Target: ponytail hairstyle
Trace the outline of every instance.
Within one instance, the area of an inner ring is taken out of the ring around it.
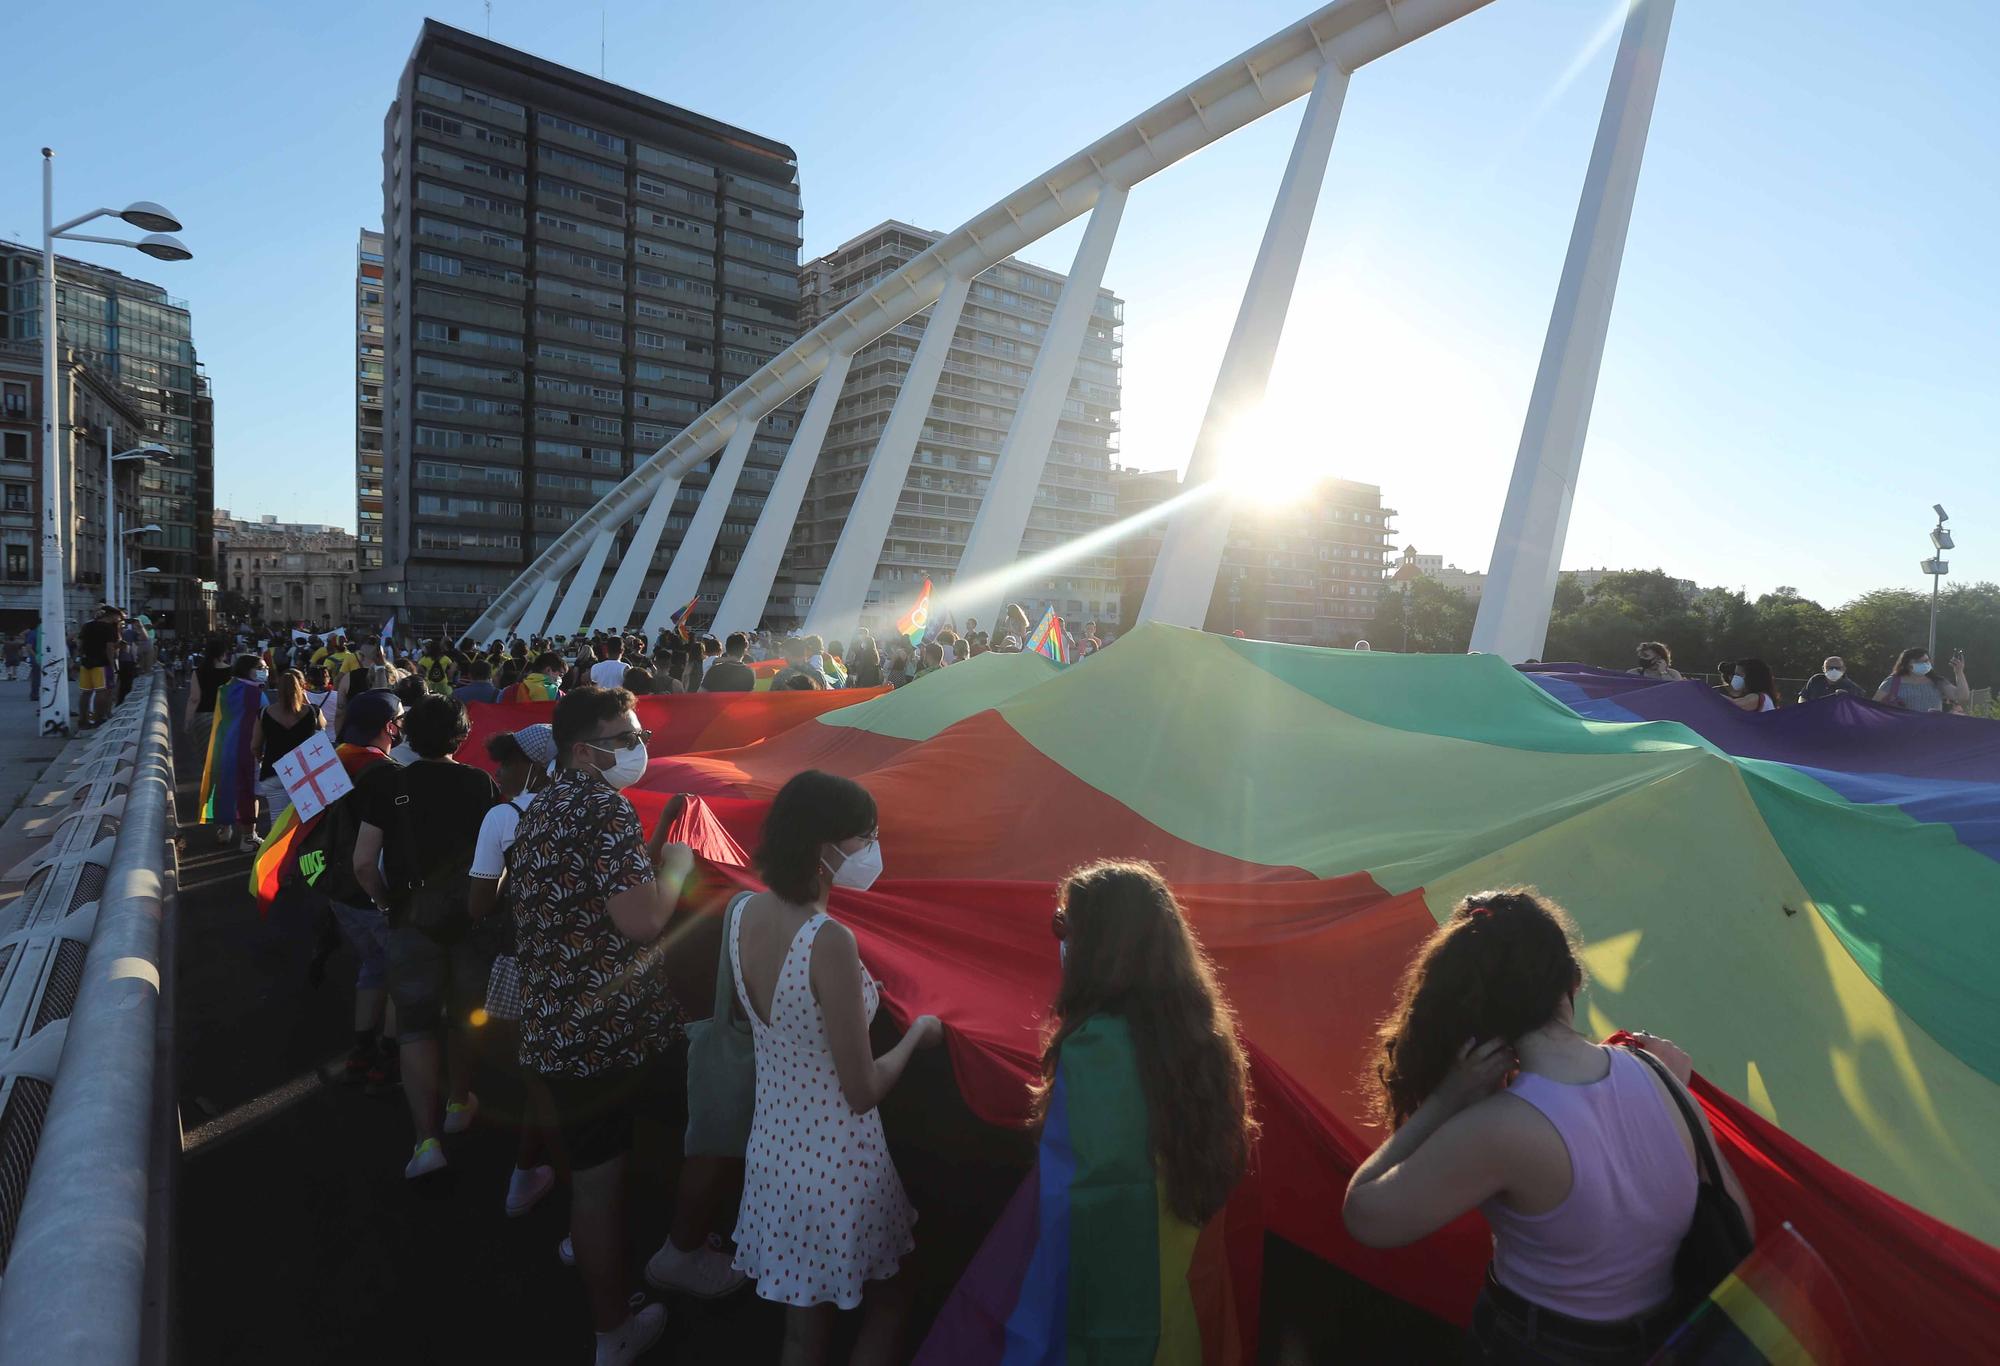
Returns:
[[[303,712],[307,706],[304,679],[298,670],[288,668],[277,673],[271,680],[271,686],[283,708],[288,711],[296,713]]]
[[[1377,1030],[1381,1056],[1363,1086],[1370,1091],[1372,1118],[1391,1129],[1399,1128],[1447,1077],[1467,1041],[1516,1040],[1555,1019],[1564,998],[1573,996],[1584,980],[1576,927],[1561,906],[1532,887],[1515,887],[1471,895],[1459,903],[1448,920],[1431,934],[1401,977],[1392,1011]]]
[[[1045,1119],[1064,1040],[1095,1016],[1116,1015],[1127,1021],[1146,1102],[1152,1153],[1166,1205],[1182,1220],[1199,1228],[1222,1208],[1247,1167],[1257,1125],[1249,1110],[1246,1054],[1214,969],[1167,883],[1150,863],[1130,861],[1101,861],[1074,871],[1057,893],[1064,924],[1065,963],[1042,1060],[1042,1075],[1031,1096],[1034,1120]]]

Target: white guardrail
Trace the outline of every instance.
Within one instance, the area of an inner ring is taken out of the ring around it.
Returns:
[[[25,889],[0,910],[0,1364],[120,1366],[165,1360],[170,1352],[168,1279],[173,1185],[179,1142],[172,1043],[172,916],[176,872],[173,757],[165,674],[145,675],[102,729],[73,741],[53,763],[26,814],[41,847],[0,877]]]

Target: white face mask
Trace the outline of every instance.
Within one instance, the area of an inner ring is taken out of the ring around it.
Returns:
[[[1825,677],[1832,682],[1838,682],[1844,675],[1844,669],[1836,667],[1825,669]]]
[[[259,685],[263,685],[267,683],[269,678],[268,672],[264,671],[256,671],[251,676],[251,680]]]
[[[1734,691],[1741,692],[1744,690],[1745,682],[1744,676],[1740,674],[1732,675],[1731,682],[1731,686]]]
[[[1912,672],[1919,676],[1927,675],[1931,670],[1932,664],[1928,661],[1914,663],[1912,666]]]
[[[615,788],[622,790],[632,785],[645,776],[649,759],[646,748],[641,744],[620,750],[612,750],[601,748],[593,744],[591,748],[598,754],[611,753],[615,759],[609,768],[600,770],[601,776]]]
[[[879,840],[872,840],[856,853],[844,855],[842,862],[836,867],[831,862],[823,860],[832,872],[833,885],[866,891],[877,881],[883,872],[883,858]]]

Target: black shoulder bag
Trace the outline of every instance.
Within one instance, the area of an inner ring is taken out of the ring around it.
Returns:
[[[1684,1304],[1692,1305],[1705,1297],[1751,1253],[1755,1243],[1743,1214],[1724,1183],[1718,1161],[1706,1131],[1679,1082],[1660,1060],[1641,1048],[1630,1049],[1659,1075],[1673,1097],[1693,1143],[1700,1172],[1692,1221],[1679,1246],[1674,1265],[1675,1288]]]
[[[392,900],[392,924],[417,929],[439,943],[451,943],[460,938],[471,926],[468,904],[469,891],[462,873],[442,885],[434,885],[418,870],[420,845],[412,813],[413,804],[407,789],[407,768],[397,771],[397,789],[393,802],[408,872]]]

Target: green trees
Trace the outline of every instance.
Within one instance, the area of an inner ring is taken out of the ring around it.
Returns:
[[[1735,590],[1714,587],[1692,593],[1660,570],[1607,573],[1586,593],[1568,573],[1559,579],[1544,657],[1614,668],[1633,668],[1636,643],[1644,639],[1665,642],[1683,672],[1709,672],[1720,659],[1753,656],[1764,659],[1781,679],[1801,680],[1817,672],[1827,654],[1842,654],[1856,680],[1870,689],[1889,672],[1902,648],[1925,643],[1929,627],[1930,595],[1910,589],[1879,589],[1831,609],[1785,586],[1751,601]],[[2000,584],[1982,582],[1949,588],[1940,599],[1939,661],[1962,648],[1974,687],[2000,683]],[[1409,585],[1409,649],[1418,652],[1459,652],[1467,649],[1477,603],[1426,578]],[[1403,649],[1403,599],[1396,585],[1385,585],[1371,639],[1378,649]]]

